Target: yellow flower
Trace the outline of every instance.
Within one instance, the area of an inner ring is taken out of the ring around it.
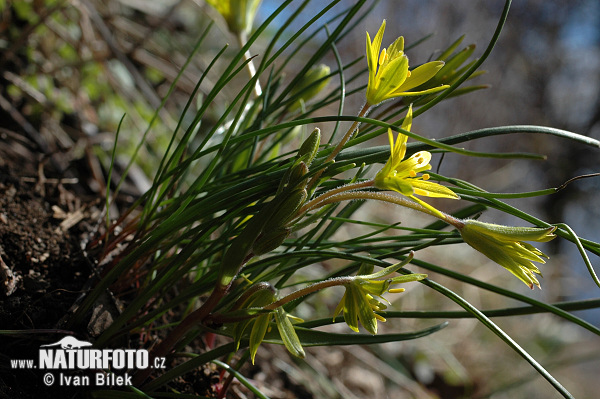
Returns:
[[[418,176],[418,173],[431,169],[430,161],[432,155],[427,151],[420,151],[414,154],[410,158],[403,160],[406,153],[406,144],[408,137],[400,132],[394,144],[392,131],[388,128],[388,135],[390,143],[391,153],[390,157],[384,166],[377,174],[374,180],[374,186],[380,189],[396,191],[414,200],[429,209],[439,213],[437,210],[414,196],[416,195],[434,197],[458,199],[460,197],[450,189],[437,183],[427,181],[431,177],[426,173]],[[409,132],[412,124],[412,106],[410,106],[407,114],[401,127]]]
[[[346,289],[344,296],[335,310],[334,314],[334,318],[343,311],[344,319],[346,323],[353,331],[358,332],[358,322],[370,333],[374,335],[377,333],[377,321],[386,322],[385,318],[375,312],[379,312],[386,309],[386,305],[377,299],[377,297],[385,301],[382,296],[385,292],[396,293],[403,292],[405,289],[399,289],[389,288],[393,285],[413,281],[420,281],[428,276],[424,274],[413,274],[398,276],[382,280],[375,280],[378,278],[384,277],[394,272],[407,263],[412,259],[412,253],[403,263],[396,264],[384,269],[379,272],[366,275],[360,275],[365,269],[364,264],[359,271],[359,275],[355,276],[350,283],[344,285]]]
[[[466,220],[463,227],[459,228],[464,241],[472,247],[511,272],[532,289],[535,284],[540,289],[540,285],[535,274],[541,274],[539,270],[532,262],[545,263],[544,259],[549,257],[538,249],[522,241],[547,242],[556,237],[553,233],[557,227],[541,228],[514,227],[485,223],[474,220]]]
[[[426,63],[409,72],[408,58],[404,53],[404,38],[400,37],[391,45],[380,52],[381,44],[386,23],[385,19],[372,42],[367,31],[366,49],[369,73],[369,77],[366,97],[368,105],[373,106],[389,99],[401,96],[417,96],[436,92],[445,89],[449,85],[444,85],[421,91],[412,92],[408,91],[430,80],[444,65],[444,61],[435,61]]]
[[[215,8],[225,19],[231,32],[238,34],[241,33],[248,34],[252,28],[255,15],[262,0],[206,0],[206,2]]]

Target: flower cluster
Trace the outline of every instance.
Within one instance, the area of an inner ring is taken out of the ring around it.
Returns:
[[[465,242],[478,251],[485,255],[490,259],[504,267],[512,273],[532,289],[534,285],[540,288],[540,284],[534,274],[542,274],[533,262],[545,263],[544,258],[549,259],[543,252],[524,241],[546,242],[555,238],[556,226],[544,228],[512,227],[480,222],[476,220],[466,220],[459,230]]]
[[[344,320],[349,327],[356,332],[359,332],[358,325],[359,322],[368,332],[374,335],[377,334],[377,321],[385,322],[387,320],[377,313],[384,310],[388,307],[378,299],[389,302],[382,297],[385,292],[396,293],[403,292],[404,288],[390,288],[394,285],[409,282],[422,280],[428,276],[424,274],[411,274],[392,277],[382,280],[378,280],[395,272],[412,259],[412,253],[404,262],[390,266],[376,273],[367,274],[363,274],[370,265],[363,265],[359,271],[357,276],[353,277],[350,282],[344,284],[346,291],[341,301],[334,311],[334,319],[339,313],[343,312]]]

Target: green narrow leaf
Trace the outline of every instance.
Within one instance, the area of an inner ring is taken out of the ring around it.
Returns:
[[[480,311],[464,299],[452,291],[433,281],[426,279],[420,282],[439,292],[453,301],[467,311],[471,313],[485,326],[489,329],[524,359],[543,377],[565,398],[573,398],[570,392],[564,387],[540,364],[528,353],[523,349],[507,334]],[[405,269],[401,271],[408,274],[413,273]]]
[[[258,398],[265,399],[269,399],[269,397],[260,391],[260,389],[255,386],[247,379],[237,370],[225,363],[215,359],[211,361],[211,362],[224,369],[229,373],[233,375],[238,381],[252,392]]]
[[[301,327],[296,327],[296,332],[299,339],[303,346],[307,347],[322,346],[361,345],[377,344],[410,340],[424,337],[434,333],[449,325],[445,322],[429,328],[414,332],[407,333],[385,334],[374,335],[353,333],[349,334],[333,333],[309,329]],[[264,342],[283,344],[281,338],[277,336],[275,332],[266,334]]]

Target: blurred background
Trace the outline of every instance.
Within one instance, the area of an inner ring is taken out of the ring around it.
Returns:
[[[490,88],[443,102],[415,120],[412,130],[428,137],[438,138],[487,127],[507,125],[541,125],[563,129],[600,139],[600,4],[596,1],[513,1],[506,25],[495,48],[482,67],[488,73],[475,79],[477,84],[490,84]],[[406,343],[397,351],[413,352],[416,363],[427,369],[428,379],[452,381],[451,375],[484,387],[481,392],[494,398],[536,398],[555,397],[547,383],[538,377],[532,379],[532,370],[499,344],[496,338],[472,321],[451,321],[450,326],[435,337],[416,344]],[[507,161],[446,155],[441,168],[443,175],[460,177],[491,192],[520,192],[558,186],[572,177],[600,171],[600,157],[598,150],[553,137],[538,135],[510,135],[469,142],[465,147],[471,150],[508,152],[513,151],[536,152],[548,155],[546,161],[513,160]],[[403,34],[408,45],[432,34],[428,40],[407,52],[412,64],[425,62],[460,36],[465,35],[463,44],[476,43],[475,58],[483,53],[493,34],[505,2],[499,1],[381,1],[355,32],[352,45],[343,48],[357,56],[362,53],[365,29],[373,37],[384,17],[387,21],[383,46]],[[578,397],[596,397],[600,387],[594,373],[600,368],[598,339],[585,331],[577,331],[553,317],[525,316],[515,318],[494,320],[528,350]],[[425,255],[438,265],[443,258],[448,269],[461,271],[470,270],[470,275],[548,302],[598,297],[598,288],[590,278],[575,246],[565,240],[555,240],[543,249],[552,257],[542,268],[542,290],[531,291],[516,281],[508,281],[504,272],[467,248],[451,247]],[[600,177],[576,181],[555,195],[507,202],[546,221],[567,223],[581,236],[596,240],[600,237],[600,211],[596,204],[600,188]],[[436,276],[436,281],[442,282],[482,308],[495,308],[504,306],[494,295],[465,288]],[[483,214],[480,220],[521,225],[525,222],[491,211]],[[402,309],[417,309],[429,298],[426,293],[420,301],[412,293],[401,300]],[[600,310],[576,313],[595,325],[600,325]],[[437,299],[427,304],[435,308],[450,305]],[[516,382],[523,383],[505,391],[498,389]],[[597,256],[591,261],[597,269],[600,265]],[[440,397],[456,397],[448,390]]]
[[[142,149],[142,153],[124,187],[123,206],[146,189],[153,170],[200,73],[225,42],[236,43],[217,13],[201,0],[20,1],[0,0],[0,117],[1,123],[0,168],[17,161],[23,174],[36,175],[39,158],[33,149],[43,149],[47,175],[74,176],[81,180],[81,195],[91,198],[104,192],[109,156],[117,126],[125,112],[117,163],[126,164],[154,112],[212,17],[217,26],[183,74]],[[526,0],[514,2],[498,44],[482,67],[488,73],[477,78],[476,84],[490,84],[490,88],[443,102],[413,122],[413,131],[433,139],[488,127],[507,125],[540,125],[558,128],[600,139],[600,3],[594,0]],[[526,363],[475,320],[450,320],[449,327],[425,339],[385,346],[320,351],[310,349],[306,364],[281,363],[287,355],[279,348],[258,352],[262,359],[253,373],[255,380],[269,384],[272,373],[284,374],[297,385],[307,387],[319,373],[327,373],[336,383],[337,392],[348,398],[423,398],[430,397],[553,398],[557,393]],[[463,45],[476,44],[475,57],[484,51],[495,30],[504,2],[495,0],[477,1],[406,0],[369,2],[371,12],[336,46],[345,62],[364,55],[366,30],[373,37],[384,18],[388,21],[383,46],[403,34],[408,45],[428,37],[424,42],[407,51],[412,66],[427,61],[464,34]],[[557,187],[574,176],[600,172],[600,151],[550,135],[509,135],[466,143],[470,150],[536,152],[548,155],[545,161],[483,159],[448,155],[433,162],[443,175],[459,177],[492,192],[521,192]],[[576,397],[594,398],[599,391],[600,347],[599,338],[554,317],[539,315],[494,320],[564,384]],[[598,298],[598,293],[574,244],[556,239],[541,249],[552,257],[543,268],[542,290],[531,291],[501,268],[462,245],[426,251],[418,257],[548,302]],[[580,179],[553,196],[507,201],[549,223],[566,222],[582,237],[600,242],[600,178]],[[393,305],[396,310],[457,309],[450,301],[417,285]],[[518,305],[517,303],[430,273],[431,277],[453,289],[482,310]],[[410,224],[413,214],[376,205],[365,206],[357,217]],[[431,322],[408,319],[387,322],[387,329],[412,330]],[[255,25],[260,24],[281,2],[263,0]],[[481,220],[510,224],[523,222],[490,210]],[[344,112],[350,115],[363,104],[362,92],[348,97]],[[600,310],[577,313],[594,324],[600,326]],[[324,5],[313,1],[304,11],[303,23]],[[328,18],[355,2],[343,0],[328,14]],[[251,52],[260,58],[262,41]],[[331,54],[324,62],[335,68],[335,60]],[[336,392],[329,394],[324,387],[320,397],[336,397]],[[200,90],[211,85],[210,73]],[[349,90],[365,83],[351,81]],[[219,103],[211,111],[219,116]],[[307,388],[306,397],[317,396]],[[600,269],[596,256],[591,262]],[[293,6],[281,18],[295,11]],[[357,234],[350,229],[342,234]]]

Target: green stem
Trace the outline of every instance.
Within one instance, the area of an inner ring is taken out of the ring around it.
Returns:
[[[579,238],[575,232],[566,224],[563,223],[559,223],[555,225],[565,230],[571,236],[572,240],[576,245],[585,264],[593,280],[599,288],[600,286],[600,280],[597,275],[593,267],[592,263],[591,263]]]
[[[433,281],[425,279],[422,283],[439,292],[456,303],[479,320],[485,326],[501,339],[518,354],[523,358],[543,377],[565,398],[573,398],[569,391],[565,388],[528,353],[522,348],[514,340],[487,317],[479,310],[457,294],[441,285]],[[413,273],[408,270],[402,268],[399,272],[406,274]]]
[[[343,148],[345,144],[349,141],[352,136],[354,132],[358,127],[359,123],[358,121],[354,121],[354,122],[348,131],[342,139],[337,145],[333,151],[327,158],[324,163],[334,160],[337,155]],[[358,114],[358,117],[365,117],[367,114],[371,106],[367,104],[365,104]]]

